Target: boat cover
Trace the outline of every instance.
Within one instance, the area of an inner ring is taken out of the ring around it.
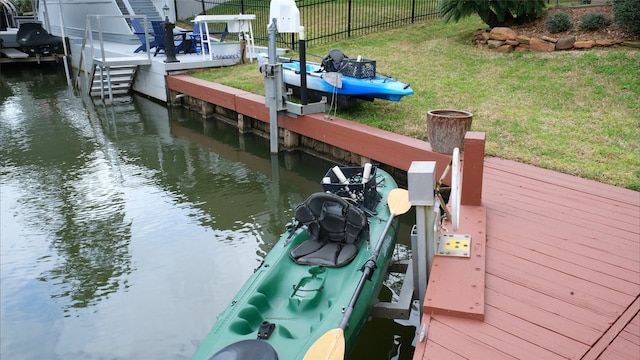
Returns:
[[[17,34],[17,43],[21,46],[21,50],[31,56],[47,56],[53,54],[64,54],[64,48],[61,37],[55,36],[50,34],[42,27],[40,23],[25,23],[21,24]]]

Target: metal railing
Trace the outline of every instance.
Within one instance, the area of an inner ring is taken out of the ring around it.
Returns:
[[[296,4],[300,12],[300,24],[305,27],[305,39],[307,44],[319,44],[378,31],[389,28],[395,28],[420,21],[437,18],[437,7],[439,0],[297,0]],[[202,4],[202,8],[207,10],[207,14],[255,14],[257,19],[253,22],[255,44],[266,45],[268,40],[267,27],[270,21],[269,16],[270,0],[177,0],[181,1],[196,1]],[[297,41],[294,34],[280,34],[278,41],[278,46],[295,49]]]

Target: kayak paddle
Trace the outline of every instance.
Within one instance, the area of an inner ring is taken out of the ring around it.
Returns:
[[[345,347],[344,330],[347,326],[355,305],[363,289],[366,282],[375,270],[377,258],[385,237],[390,227],[395,216],[406,213],[411,207],[407,190],[397,188],[390,191],[387,199],[387,203],[390,210],[390,216],[371,256],[363,266],[363,272],[354,294],[345,312],[338,328],[333,329],[328,331],[319,338],[309,349],[305,355],[304,360],[343,360],[345,355]]]

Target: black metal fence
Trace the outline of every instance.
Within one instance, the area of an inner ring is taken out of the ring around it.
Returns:
[[[305,38],[307,44],[315,44],[322,43],[378,31],[388,28],[394,28],[428,19],[437,18],[437,7],[439,0],[296,0],[296,4],[300,12],[300,24],[305,27]],[[197,1],[199,9],[206,9],[207,14],[256,14],[256,19],[253,23],[254,40],[257,44],[266,45],[268,40],[267,27],[270,21],[269,16],[270,0],[176,0],[178,8],[182,2]],[[298,38],[293,34],[279,34],[278,46],[295,49]]]

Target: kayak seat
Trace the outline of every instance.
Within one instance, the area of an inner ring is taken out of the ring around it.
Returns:
[[[243,340],[231,344],[222,349],[209,358],[209,360],[245,360],[249,359],[254,360],[277,360],[278,358],[276,351],[270,344],[261,340],[252,339],[248,340]]]
[[[368,224],[366,215],[356,205],[352,205],[341,197],[331,193],[318,192],[313,194],[303,203],[297,206],[295,210],[295,216],[299,226],[306,224],[309,238],[290,251],[290,256],[296,263],[306,265],[314,265],[330,267],[340,267],[346,265],[356,257],[360,240],[368,235]]]

